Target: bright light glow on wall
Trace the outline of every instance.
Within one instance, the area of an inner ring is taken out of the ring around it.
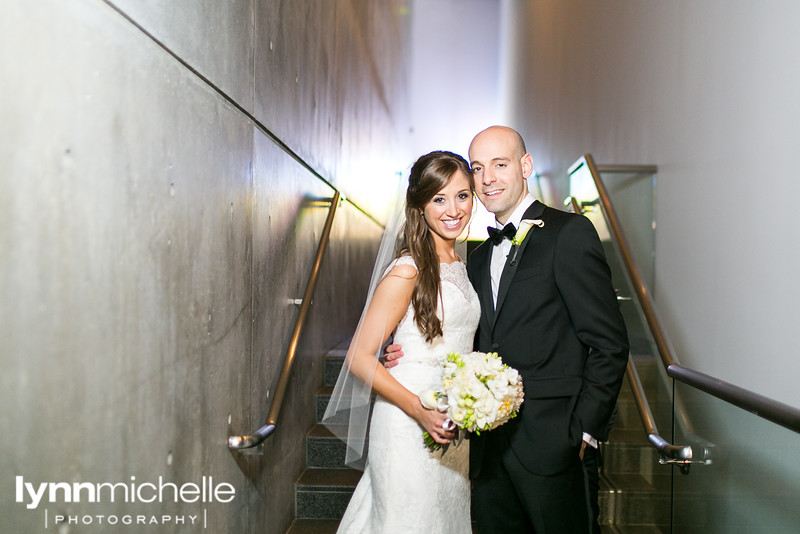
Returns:
[[[411,146],[414,158],[434,150],[449,150],[467,158],[468,146],[475,134],[489,126],[496,124],[505,124],[503,113],[505,107],[502,95],[501,40],[500,30],[501,18],[499,3],[482,0],[441,0],[436,2],[417,1],[412,4],[412,48],[410,97],[412,141]],[[470,226],[470,239],[483,239],[487,238],[486,225],[494,225],[494,219],[476,199],[478,206]]]

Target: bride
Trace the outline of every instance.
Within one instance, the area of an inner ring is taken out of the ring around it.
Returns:
[[[424,446],[422,434],[426,430],[437,443],[448,444],[454,435],[444,413],[424,408],[417,395],[440,384],[443,360],[449,352],[470,353],[480,314],[479,300],[467,278],[466,267],[455,252],[455,240],[467,226],[472,213],[473,185],[470,169],[464,158],[449,152],[433,152],[419,158],[412,167],[406,192],[405,219],[393,259],[384,270],[379,260],[372,278],[378,281],[370,295],[323,422],[342,438],[346,428],[349,465],[358,461],[365,447],[366,419],[370,417],[367,465],[341,522],[338,533],[462,533],[471,531],[467,443],[453,444],[433,454]],[[378,363],[381,347],[395,330],[394,342],[403,345],[405,356],[398,365],[388,370]],[[336,415],[350,417],[348,426],[334,424]],[[378,394],[369,417],[369,394]]]

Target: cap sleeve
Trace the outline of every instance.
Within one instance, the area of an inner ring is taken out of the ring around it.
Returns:
[[[418,270],[416,265],[413,259],[410,255],[403,255],[393,260],[386,268],[383,274],[384,278],[396,265],[408,265],[412,267],[416,270]]]

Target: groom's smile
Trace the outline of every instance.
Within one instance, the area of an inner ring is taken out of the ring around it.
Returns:
[[[489,191],[485,190],[484,190],[482,195],[488,199],[492,199],[501,194],[502,194],[503,190],[501,189],[497,189]]]

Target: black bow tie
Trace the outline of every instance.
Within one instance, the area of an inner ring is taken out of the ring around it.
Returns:
[[[513,223],[508,223],[501,229],[503,230],[492,227],[487,227],[489,238],[494,246],[498,245],[505,239],[512,240],[516,233],[516,229]]]

